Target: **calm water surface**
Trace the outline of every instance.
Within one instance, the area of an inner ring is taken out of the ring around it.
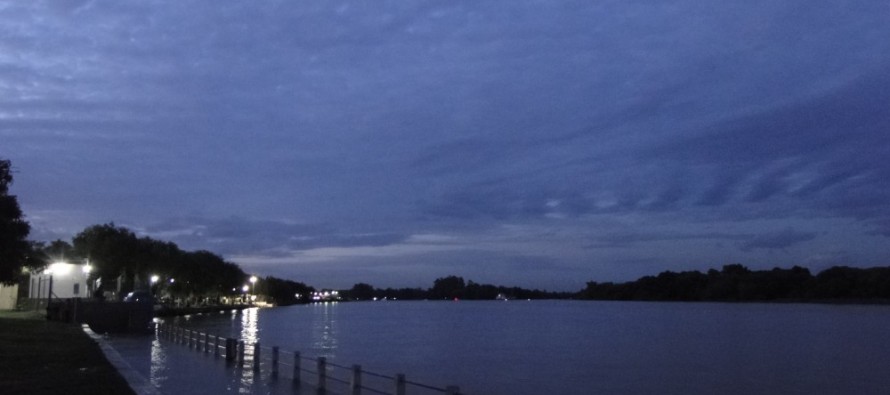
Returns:
[[[395,302],[388,301],[309,305],[173,318],[179,325],[225,336],[238,336],[249,342],[301,351],[304,355],[325,357],[342,365],[361,364],[365,369],[385,374],[406,373],[409,379],[439,386],[456,383],[465,392],[475,394],[722,394],[885,394],[890,385],[886,370],[890,363],[890,306],[854,306],[777,304],[658,303],[566,301],[452,302],[437,301]],[[171,364],[162,360],[151,365]],[[166,366],[151,366],[155,371]]]

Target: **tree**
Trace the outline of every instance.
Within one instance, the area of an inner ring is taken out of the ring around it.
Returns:
[[[436,299],[444,299],[459,298],[463,297],[463,292],[466,286],[463,278],[461,277],[451,275],[444,278],[438,278],[434,281],[434,285],[430,292],[431,296]]]
[[[365,283],[356,283],[348,292],[349,297],[353,299],[360,300],[370,300],[374,298],[375,288],[369,284]]]
[[[309,301],[309,296],[315,289],[300,282],[291,281],[268,276],[260,281],[261,288],[258,292],[264,293],[278,306],[291,305],[297,303],[304,303]]]
[[[16,197],[8,194],[9,185],[14,181],[11,172],[11,162],[7,160],[0,160],[0,283],[7,284],[12,284],[16,283],[32,249],[30,244],[26,239],[30,231],[30,225],[25,221]]]
[[[95,225],[87,228],[75,236],[73,240],[74,253],[78,256],[86,258],[93,264],[96,276],[102,278],[106,283],[120,277],[123,281],[121,292],[127,292],[133,289],[134,277],[138,274],[144,277],[145,273],[140,272],[141,266],[137,265],[138,258],[138,239],[131,231],[123,227],[118,227],[111,223],[103,225]]]

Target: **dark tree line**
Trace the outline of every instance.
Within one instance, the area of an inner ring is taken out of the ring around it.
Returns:
[[[301,282],[290,281],[269,276],[257,282],[257,293],[266,295],[277,305],[282,306],[308,302],[312,293],[315,289]]]
[[[646,276],[634,281],[622,283],[607,283],[588,282],[586,287],[581,293],[582,298],[600,300],[681,301],[874,301],[890,301],[890,266],[864,269],[839,266],[827,269],[813,276],[808,269],[797,266],[788,269],[774,268],[770,270],[753,271],[740,264],[725,265],[720,271],[712,269],[705,273],[695,271],[677,272],[665,271],[656,276]]]
[[[221,297],[243,294],[243,285],[248,284],[249,276],[237,264],[226,261],[217,254],[205,250],[193,251],[184,251],[175,244],[146,237],[139,237],[128,229],[111,224],[89,226],[75,236],[72,245],[60,240],[42,246],[37,250],[44,262],[60,260],[76,263],[89,263],[93,268],[90,278],[103,280],[98,292],[117,289],[119,280],[121,295],[136,289],[147,289],[152,286],[156,294],[161,290],[177,298],[202,298],[217,299]],[[271,301],[280,304],[291,304],[308,299],[308,295],[314,290],[302,283],[270,277],[258,280],[251,292],[268,296]],[[159,276],[156,284],[151,283],[151,276]]]
[[[137,237],[131,230],[111,224],[89,226],[73,238],[73,246],[70,259],[89,262],[93,267],[93,277],[103,279],[102,287],[109,289],[111,280],[120,279],[122,292],[127,292],[137,288],[147,289],[151,275],[159,275],[160,284],[171,294],[184,297],[198,295],[213,297],[239,293],[248,276],[236,265],[209,251],[183,251],[175,243],[156,240],[148,237]]]
[[[564,299],[573,297],[575,293],[551,292],[536,289],[532,290],[516,287],[507,287],[488,284],[479,284],[472,281],[465,281],[462,277],[454,276],[448,276],[435,280],[432,287],[428,289],[410,288],[392,289],[394,288],[378,289],[366,283],[357,283],[349,290],[342,291],[343,296],[348,300],[370,300],[374,299],[421,300],[427,299],[436,300],[464,299],[469,300],[494,300],[500,296],[510,299]]]

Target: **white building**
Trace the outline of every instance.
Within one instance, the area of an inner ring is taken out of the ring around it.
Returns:
[[[90,297],[88,286],[88,277],[92,266],[86,265],[63,263],[52,263],[48,268],[41,273],[35,274],[31,274],[29,290],[29,298],[40,299],[46,299],[49,295],[51,283],[52,298],[81,298]]]
[[[17,300],[18,286],[17,284],[9,286],[0,284],[0,310],[12,310],[16,308]]]

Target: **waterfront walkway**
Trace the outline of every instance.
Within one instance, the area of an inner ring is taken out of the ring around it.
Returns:
[[[226,394],[317,395],[316,387],[306,384],[296,387],[290,379],[272,379],[269,374],[255,372],[249,367],[239,367],[212,353],[199,352],[189,347],[161,339],[156,335],[113,335],[105,338],[132,370],[140,375],[163,395],[195,394],[200,395]]]
[[[82,330],[79,326],[46,321],[44,315],[31,312],[0,311],[0,391],[4,394],[66,394],[70,395],[87,394],[133,394],[127,383],[105,358],[99,348]]]

